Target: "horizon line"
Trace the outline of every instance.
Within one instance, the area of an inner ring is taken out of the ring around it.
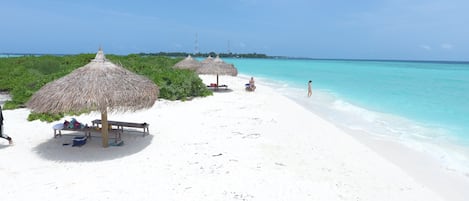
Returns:
[[[288,59],[311,60],[324,60],[347,61],[371,61],[394,62],[425,62],[442,63],[469,64],[469,60],[466,61],[462,60],[436,60],[402,59],[375,59],[353,58],[327,58],[307,57],[285,56],[272,56],[265,54],[268,58],[275,59]],[[84,54],[96,54],[94,53],[76,53],[72,54],[68,53],[59,53],[61,54],[55,53],[0,53],[0,56],[4,55],[5,57],[10,55],[15,56],[46,56],[44,55],[61,56],[75,55]],[[187,53],[185,52],[167,52],[149,53],[139,52],[141,53],[118,54],[110,54],[113,55],[119,55],[124,56],[132,54],[147,54],[170,53]],[[254,54],[252,53],[230,53],[233,54]],[[199,54],[209,54],[210,52],[206,53],[196,53]],[[222,54],[231,54],[229,53],[219,53]],[[254,53],[257,54],[264,54],[262,53]],[[194,54],[193,52],[189,54]]]

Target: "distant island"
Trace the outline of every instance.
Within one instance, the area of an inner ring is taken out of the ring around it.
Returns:
[[[189,55],[193,57],[208,57],[209,55],[213,57],[219,56],[223,58],[286,58],[288,57],[278,56],[269,56],[265,54],[253,53],[247,53],[243,54],[239,53],[217,53],[213,52],[205,53],[197,53],[177,52],[160,52],[156,53],[139,53],[136,55],[147,56],[156,56],[179,57],[185,57]],[[0,57],[7,57],[30,56],[44,56],[46,55],[59,56],[78,55],[76,54],[55,54],[35,53],[0,53]]]
[[[469,64],[469,61],[457,61],[435,60],[423,60],[389,59],[377,59],[355,58],[328,58],[306,57],[284,56],[270,56],[265,54],[259,53],[217,53],[213,52],[205,53],[198,53],[176,52],[160,52],[158,53],[131,53],[127,55],[119,55],[122,56],[134,55],[145,56],[155,56],[178,57],[187,57],[189,54],[193,57],[197,57],[204,58],[209,56],[216,57],[217,55],[222,58],[251,58],[274,59],[285,59],[308,60],[315,60],[338,61],[352,61],[391,62],[412,62],[435,63],[444,63],[465,64]],[[0,53],[0,58],[16,57],[27,56],[70,56],[84,54],[95,54],[93,53],[64,54],[42,53]],[[115,54],[107,54],[109,55],[113,55],[120,56]]]
[[[139,55],[163,56],[174,57],[185,57],[189,55],[193,57],[208,57],[209,55],[213,57],[217,56],[224,58],[276,58],[278,57],[268,56],[266,54],[252,53],[243,54],[237,53],[217,53],[213,52],[205,53],[197,53],[177,52],[160,52],[158,53],[139,53]]]

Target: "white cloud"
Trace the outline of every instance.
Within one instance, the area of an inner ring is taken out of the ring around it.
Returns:
[[[174,46],[175,48],[180,49],[184,46],[178,43],[175,43]]]
[[[239,43],[239,45],[241,48],[245,48],[247,46],[244,42],[240,42],[242,43]]]
[[[422,46],[419,46],[425,50],[429,51],[432,50],[431,46],[427,45],[421,45]]]
[[[446,49],[444,50],[449,50],[453,49],[454,46],[451,44],[447,43],[443,43],[442,45],[441,43],[441,48]]]

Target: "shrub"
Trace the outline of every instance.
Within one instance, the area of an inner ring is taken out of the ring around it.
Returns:
[[[0,58],[0,91],[8,91],[12,97],[12,101],[7,101],[4,106],[5,109],[13,109],[25,106],[24,105],[34,93],[47,83],[57,79],[66,75],[75,69],[86,65],[90,60],[94,58],[94,54],[79,54],[81,55],[58,56],[30,56],[7,58]],[[207,89],[195,72],[187,70],[172,69],[172,66],[182,59],[178,58],[172,58],[160,56],[152,56],[131,54],[126,56],[106,55],[113,63],[122,66],[136,73],[147,77],[156,83],[160,89],[160,93],[159,98],[171,100],[186,100],[193,97],[212,95],[212,92]],[[27,120],[33,120],[38,119],[49,122],[57,120],[63,117],[63,114],[41,114],[31,113]]]

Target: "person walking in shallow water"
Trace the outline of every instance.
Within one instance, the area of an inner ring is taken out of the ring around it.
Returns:
[[[312,82],[313,81],[309,80],[308,85],[308,97],[311,97],[312,93]]]
[[[10,145],[12,144],[12,138],[4,134],[3,133],[3,123],[4,117],[3,119],[2,109],[0,105],[0,138],[4,138],[4,139],[8,140]]]

